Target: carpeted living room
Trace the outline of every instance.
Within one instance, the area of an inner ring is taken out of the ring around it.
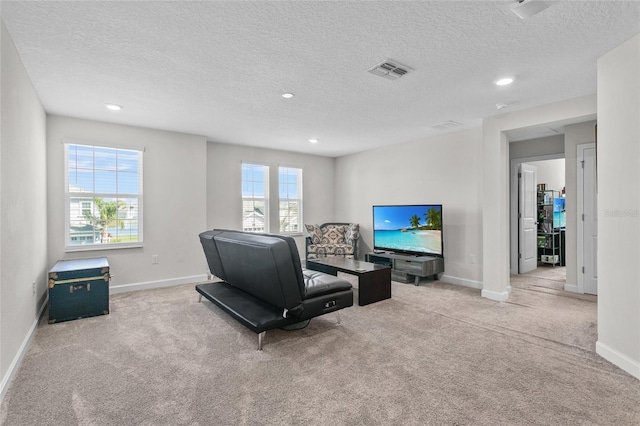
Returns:
[[[1,0],[0,5],[1,56],[0,203],[0,425],[410,424],[415,425],[639,424],[640,420],[640,249],[638,144],[640,104],[640,2],[591,2],[526,0],[458,1],[204,1],[88,2]],[[516,164],[564,157],[563,226],[544,229],[534,221],[531,235],[520,229]],[[558,238],[546,252],[510,249],[542,231]],[[518,258],[521,253],[536,269],[528,273]],[[80,276],[62,266],[86,265]],[[555,245],[561,244],[562,260],[554,261]],[[212,254],[202,235],[212,235]],[[325,238],[325,229],[345,233]]]
[[[49,325],[44,317],[2,406],[2,421],[8,425],[65,424],[333,424],[346,425],[401,424],[493,425],[500,424],[636,424],[640,414],[638,381],[595,354],[596,328],[596,297],[542,288],[530,279],[514,279],[510,301],[498,304],[481,297],[478,290],[430,280],[418,286],[393,282],[393,298],[369,305],[340,310],[341,324],[332,313],[312,320],[306,328],[292,331],[276,330],[267,333],[264,351],[255,350],[255,335],[213,304],[198,300],[192,284],[113,295],[110,315]]]

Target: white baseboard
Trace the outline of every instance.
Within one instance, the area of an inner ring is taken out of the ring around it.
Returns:
[[[30,345],[32,339],[35,334],[40,318],[44,310],[48,303],[48,290],[45,294],[45,299],[38,310],[38,313],[9,367],[0,384],[0,403],[2,402],[11,382],[21,363]]]
[[[481,296],[495,301],[502,302],[508,300],[509,296],[509,291],[499,292],[492,291],[484,289],[481,292]]]
[[[174,286],[191,283],[194,283],[207,280],[207,274],[201,274],[203,275],[198,275],[162,280],[128,284],[112,286],[109,287],[110,294],[115,294],[127,292],[153,289]]]
[[[620,353],[602,342],[598,341],[596,344],[596,353],[608,361],[640,380],[640,360],[634,360],[625,355]]]
[[[566,283],[564,287],[564,290],[570,292],[579,293],[577,285]]]
[[[448,275],[441,275],[440,281],[476,289],[483,289],[483,283],[478,281],[461,278]]]

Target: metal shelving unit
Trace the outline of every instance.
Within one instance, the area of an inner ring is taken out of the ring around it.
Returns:
[[[564,199],[559,198],[560,192],[553,190],[542,190],[537,192],[538,216],[538,261],[545,264],[550,264],[554,266],[563,264],[563,256],[561,232],[561,224],[557,223],[558,204],[564,204]],[[561,199],[562,203],[555,202]],[[564,207],[562,207],[562,212],[564,215]]]

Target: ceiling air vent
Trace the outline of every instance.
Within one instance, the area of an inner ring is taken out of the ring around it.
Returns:
[[[455,121],[450,120],[431,126],[431,128],[438,130],[448,130],[458,128],[462,126],[462,123],[457,122]]]
[[[369,69],[368,72],[381,77],[391,80],[396,80],[401,77],[414,70],[397,62],[387,59],[381,63]]]

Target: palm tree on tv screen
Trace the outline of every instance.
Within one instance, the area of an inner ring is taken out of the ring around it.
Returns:
[[[437,210],[435,207],[431,207],[424,216],[428,225],[429,229],[435,229],[439,230],[442,228],[441,217],[441,211]]]
[[[413,215],[410,219],[410,226],[413,228],[418,228],[420,225],[420,217],[416,215]]]

